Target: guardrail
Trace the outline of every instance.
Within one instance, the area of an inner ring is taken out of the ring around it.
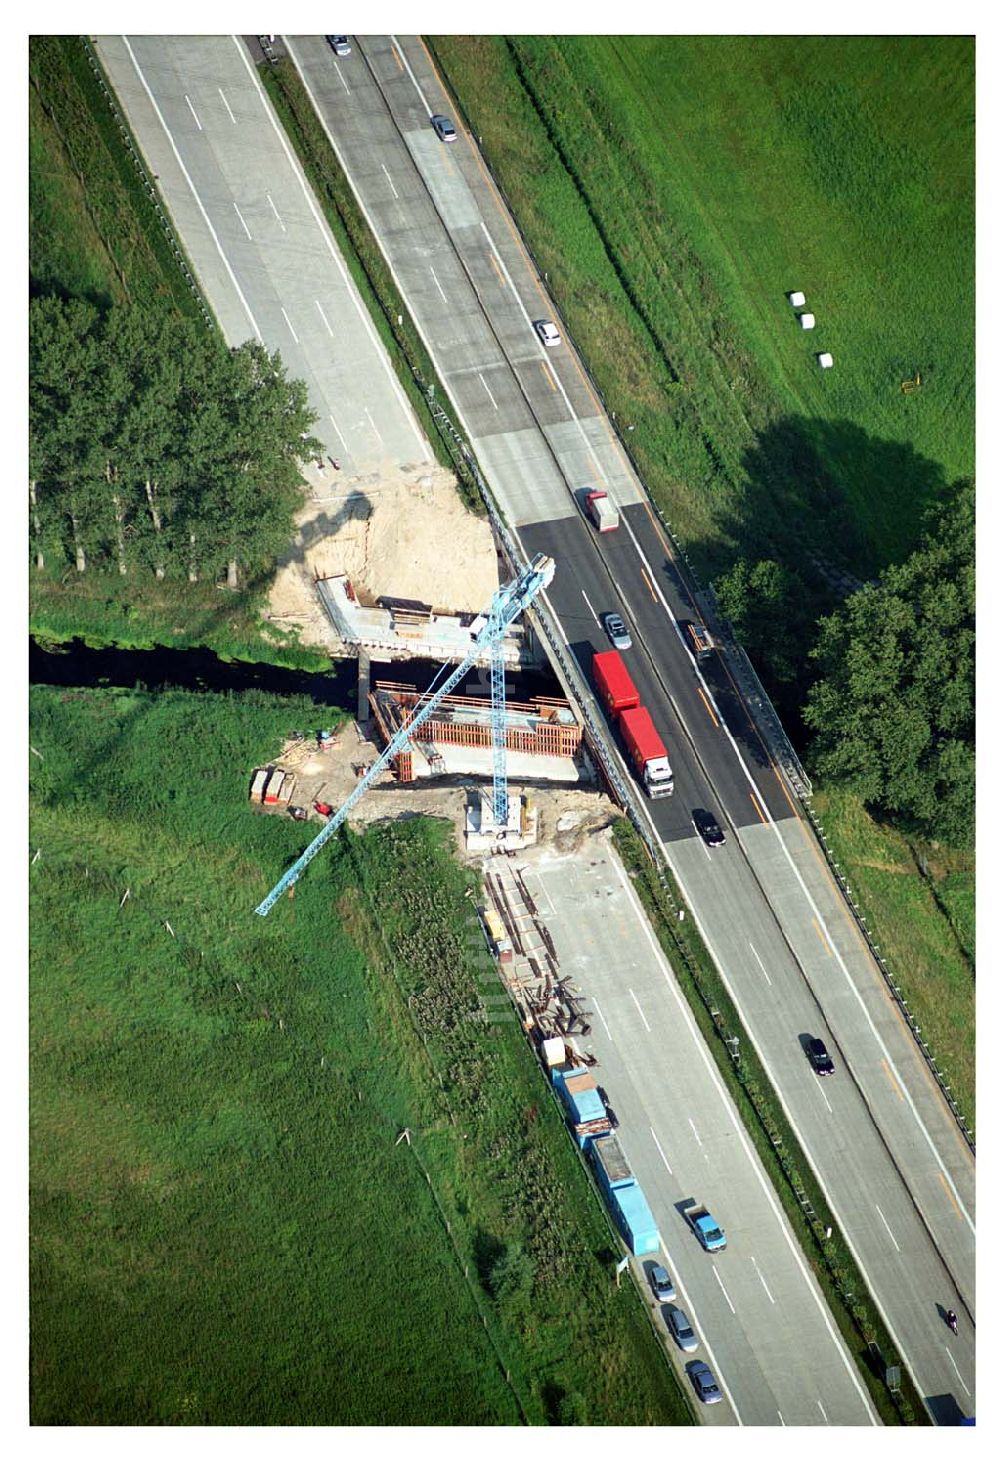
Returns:
[[[185,254],[174,232],[168,216],[162,206],[158,190],[147,172],[145,162],[118,107],[99,60],[87,36],[80,36],[82,48],[130,157],[149,196],[168,244],[204,319],[213,332],[219,332],[219,326],[214,315],[202,296]]]

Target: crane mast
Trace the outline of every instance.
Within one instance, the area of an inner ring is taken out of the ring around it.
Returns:
[[[277,900],[291,886],[341,825],[364,794],[397,754],[408,746],[409,741],[472,667],[479,653],[489,646],[491,661],[492,720],[494,768],[494,813],[501,824],[506,822],[507,808],[504,682],[501,644],[505,631],[551,581],[555,570],[554,561],[545,554],[537,554],[528,568],[523,570],[493,597],[485,622],[467,655],[436,691],[426,695],[342,805],[255,910],[257,915],[266,916]]]

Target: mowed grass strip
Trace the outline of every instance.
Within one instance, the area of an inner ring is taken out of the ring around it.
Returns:
[[[339,713],[292,699],[36,689],[32,692],[31,919],[31,1248],[32,1420],[49,1424],[680,1422],[691,1417],[632,1289],[615,1290],[610,1266],[619,1251],[518,1027],[480,1018],[474,961],[484,954],[466,893],[471,877],[450,860],[436,828],[418,823],[336,840],[266,922],[252,909],[314,829],[252,810],[245,796],[252,766],[276,754],[288,730],[338,724]],[[535,1293],[491,1294],[489,1267],[514,1242],[532,1258]]]
[[[619,422],[636,424],[629,440],[649,485],[706,573],[715,573],[739,551],[761,554],[789,523],[797,536],[866,577],[912,549],[921,512],[942,485],[973,468],[973,46],[969,38],[728,37],[435,37],[434,48],[504,187],[561,308]],[[793,287],[805,291],[818,328],[803,333],[783,295]],[[812,355],[821,347],[834,353],[835,368],[823,374]],[[900,388],[919,371],[922,388],[908,396]]]

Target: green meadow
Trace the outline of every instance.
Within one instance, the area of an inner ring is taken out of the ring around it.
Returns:
[[[276,754],[288,730],[338,724],[341,714],[292,699],[35,688],[31,694],[30,920],[31,1416],[39,1424],[674,1423],[691,1417],[632,1286],[613,1287],[618,1246],[514,1017],[501,1003],[474,913],[474,876],[455,862],[442,828],[420,820],[335,839],[288,898],[263,920],[252,910],[314,830],[250,808],[246,792],[251,768]]]

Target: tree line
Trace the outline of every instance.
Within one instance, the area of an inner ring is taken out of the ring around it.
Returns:
[[[975,502],[972,484],[963,481],[947,489],[926,518],[919,545],[903,563],[894,565],[817,620],[801,575],[766,559],[752,566],[741,560],[719,583],[720,605],[768,679],[801,696],[796,705],[812,736],[806,759],[819,777],[848,784],[871,807],[923,836],[963,847],[973,843],[975,810]]]
[[[313,420],[303,383],[286,379],[280,357],[253,341],[232,350],[186,321],[126,305],[102,312],[88,303],[44,296],[31,302],[29,314],[29,488],[31,553],[37,567],[66,563],[83,575],[90,569],[114,570],[129,579],[227,579],[231,586],[270,567],[291,538],[302,489],[300,460],[323,449],[308,433]]]

